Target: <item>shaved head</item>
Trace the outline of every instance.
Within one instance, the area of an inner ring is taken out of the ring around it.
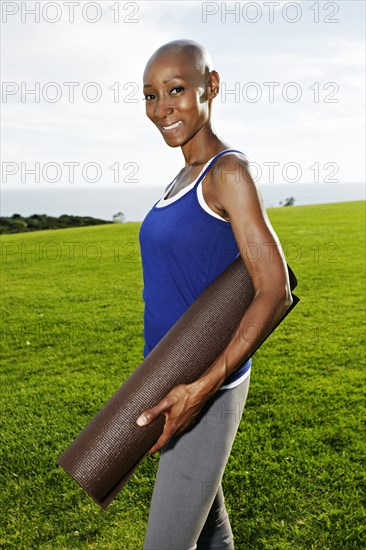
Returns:
[[[217,71],[213,70],[209,54],[203,46],[194,41],[181,39],[169,42],[161,46],[151,55],[146,64],[143,76],[143,86],[145,98],[146,114],[157,127],[168,145],[174,147],[183,146],[191,141],[198,134],[213,134],[210,124],[212,101],[218,94],[220,78]]]
[[[158,48],[149,59],[147,63],[146,68],[157,59],[166,55],[178,55],[186,57],[188,62],[194,66],[203,79],[206,79],[212,68],[212,63],[209,55],[206,49],[195,41],[179,39],[181,40],[175,40],[167,43]]]

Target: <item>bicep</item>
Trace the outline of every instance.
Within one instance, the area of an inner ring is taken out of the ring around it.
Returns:
[[[231,169],[227,170],[225,179],[215,176],[216,195],[221,206],[229,214],[232,230],[242,258],[251,276],[256,292],[276,289],[281,293],[287,294],[289,285],[286,263],[280,242],[270,222],[264,207],[262,195],[253,180],[248,169],[247,163],[236,159],[229,162],[233,164]]]

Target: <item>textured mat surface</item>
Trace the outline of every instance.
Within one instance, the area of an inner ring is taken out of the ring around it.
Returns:
[[[58,460],[57,464],[73,477],[86,492],[91,497],[103,508],[107,507],[132,475],[163,431],[166,416],[161,415],[148,425],[140,427],[136,425],[137,418],[145,410],[154,406],[177,384],[193,382],[207,370],[229,342],[244,314],[255,296],[251,278],[240,255],[213,281],[188,309],[76,438]],[[295,275],[288,266],[291,290],[295,289],[297,282]],[[276,327],[300,300],[293,294],[293,303],[279,322]]]

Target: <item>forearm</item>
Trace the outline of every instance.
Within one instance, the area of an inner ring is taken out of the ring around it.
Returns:
[[[265,339],[290,306],[292,302],[292,296],[275,299],[271,293],[258,293],[247,310],[233,336],[229,343],[213,364],[206,371],[202,376],[195,381],[192,385],[199,398],[205,400],[211,397],[223,384],[226,378],[236,371],[237,369]]]

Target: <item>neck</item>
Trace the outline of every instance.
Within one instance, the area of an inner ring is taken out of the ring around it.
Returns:
[[[204,164],[207,160],[223,150],[229,148],[229,146],[221,140],[213,131],[210,124],[208,124],[201,127],[191,139],[181,147],[182,152],[185,160],[185,167],[196,165]]]

